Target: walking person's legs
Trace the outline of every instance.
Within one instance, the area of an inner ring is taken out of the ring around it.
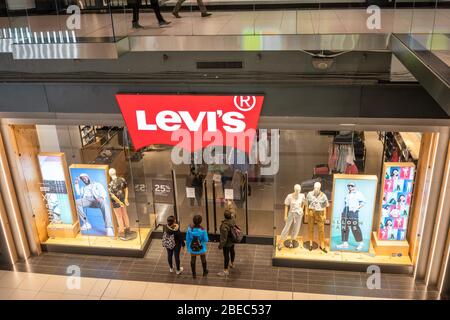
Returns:
[[[197,0],[197,3],[202,17],[206,17],[211,16],[211,13],[208,13],[207,10],[206,6],[204,5],[203,0]],[[181,18],[181,16],[179,14],[179,12],[183,3],[186,1],[184,0],[178,0],[176,4],[172,13],[176,18]],[[222,182],[222,186],[226,185],[225,184],[223,179]]]
[[[132,9],[133,12],[132,27],[136,29],[141,28],[143,27],[139,24],[139,18],[140,4],[140,0],[131,0],[130,3],[131,3],[130,5]]]
[[[178,0],[176,4],[172,13],[176,18],[181,18],[181,16],[179,16],[179,12],[181,8],[182,4],[187,0]]]
[[[208,13],[207,10],[206,6],[204,5],[203,0],[197,0],[197,3],[202,17],[206,17],[211,16],[211,13]]]
[[[165,21],[160,11],[160,8],[158,0],[150,0],[152,8],[158,21],[158,22],[161,27],[164,26],[168,25],[170,22]]]

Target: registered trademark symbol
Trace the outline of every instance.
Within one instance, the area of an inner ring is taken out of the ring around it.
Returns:
[[[255,107],[256,103],[256,97],[254,96],[235,96],[234,99],[234,103],[235,107],[241,111],[246,112],[251,110]]]

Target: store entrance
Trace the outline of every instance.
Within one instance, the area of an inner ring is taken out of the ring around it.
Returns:
[[[248,207],[247,202],[248,196],[248,173],[234,168],[230,165],[192,165],[188,166],[176,166],[177,188],[178,215],[182,230],[186,230],[191,223],[194,216],[200,214],[203,218],[203,224],[210,234],[219,234],[221,222],[224,218],[224,212],[227,210],[231,212],[238,225],[247,236],[248,232]]]

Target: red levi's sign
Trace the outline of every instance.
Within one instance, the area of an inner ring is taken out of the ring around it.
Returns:
[[[118,94],[116,97],[134,146],[137,150],[153,144],[177,145],[191,152],[197,151],[208,146],[229,146],[246,152],[250,152],[255,135],[263,103],[264,96],[231,96],[195,95],[165,95],[143,94]]]

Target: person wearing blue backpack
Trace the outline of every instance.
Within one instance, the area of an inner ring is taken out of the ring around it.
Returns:
[[[196,214],[193,218],[193,224],[189,226],[186,235],[186,242],[187,250],[191,255],[191,264],[192,274],[193,278],[196,278],[196,260],[197,256],[200,256],[202,262],[203,272],[203,276],[206,276],[208,273],[206,257],[207,245],[208,240],[209,242],[207,231],[201,226],[202,220],[202,216]]]

